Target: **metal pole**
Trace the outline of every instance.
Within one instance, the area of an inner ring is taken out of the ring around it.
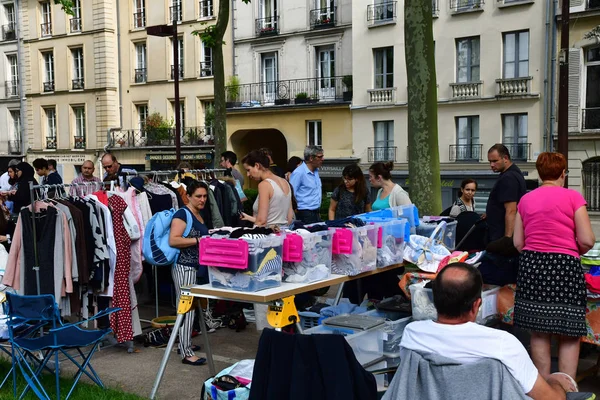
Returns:
[[[151,392],[150,399],[155,399],[156,395],[165,371],[170,355],[175,343],[180,328],[182,324],[185,313],[182,313],[177,315],[176,321],[174,326],[166,349],[160,364],[158,372]],[[206,331],[206,328],[203,330]]]
[[[559,93],[558,116],[558,152],[562,153],[568,161],[568,116],[569,112],[568,107],[569,86],[568,82],[569,76],[569,31],[570,9],[570,0],[562,0],[561,28],[561,36],[559,64]],[[565,179],[565,187],[568,187],[568,176]]]
[[[175,137],[176,159],[176,164],[179,165],[181,161],[181,130],[179,88],[179,47],[177,23],[179,12],[179,8],[173,14],[173,19],[172,23],[173,35],[174,61],[173,65],[174,73],[174,94],[175,98],[174,102],[175,106]]]
[[[36,275],[36,279],[37,295],[41,294],[40,282],[39,271],[39,261],[37,245],[36,223],[35,218],[35,201],[34,188],[33,181],[29,181],[31,204],[32,225],[33,233],[33,240],[34,260],[34,264],[33,269]]]

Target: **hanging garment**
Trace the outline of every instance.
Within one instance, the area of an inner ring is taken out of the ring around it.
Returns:
[[[112,215],[112,220],[116,242],[117,251],[116,258],[116,264],[114,276],[113,307],[121,308],[122,310],[111,315],[110,319],[112,328],[119,343],[133,340],[133,336],[130,293],[129,279],[130,267],[130,254],[131,240],[127,234],[123,221],[123,214],[127,206],[125,202],[121,197],[113,195],[108,200]]]
[[[26,295],[47,294],[51,294],[55,295],[56,299],[60,299],[60,288],[57,295],[55,288],[54,263],[54,257],[55,241],[62,239],[54,234],[58,223],[58,213],[55,208],[51,207],[41,212],[35,217],[36,229],[36,237],[34,238],[31,216],[31,211],[27,209],[22,209],[19,219],[22,229],[22,240],[24,255],[24,259],[23,284],[21,293]],[[32,269],[36,264],[33,240],[36,240],[39,271],[39,275],[40,293],[37,292],[37,281],[36,272]],[[18,289],[14,285],[13,288]]]

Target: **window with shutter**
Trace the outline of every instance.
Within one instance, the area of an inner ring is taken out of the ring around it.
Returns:
[[[568,132],[581,132],[580,117],[580,105],[581,97],[580,99],[581,71],[581,49],[569,49],[568,58],[569,65],[568,94]]]

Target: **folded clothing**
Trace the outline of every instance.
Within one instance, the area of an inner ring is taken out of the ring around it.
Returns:
[[[339,305],[322,308],[320,312],[321,316],[326,317],[326,318],[336,316],[342,314],[361,314],[367,312],[367,307],[364,307],[349,303],[339,303]]]

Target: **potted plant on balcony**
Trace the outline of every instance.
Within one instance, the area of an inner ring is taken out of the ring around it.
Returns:
[[[162,146],[170,145],[172,135],[173,123],[165,120],[160,113],[156,112],[147,117],[145,122],[145,126],[147,134],[147,141],[148,145],[153,146],[163,145]]]
[[[309,99],[309,97],[307,93],[305,92],[299,92],[301,93],[297,93],[295,97],[295,104],[304,104],[308,103]]]
[[[343,93],[343,101],[346,101],[351,102],[353,97],[353,76],[351,75],[346,75],[342,78],[342,82],[346,89]]]
[[[239,97],[240,87],[240,81],[238,76],[234,75],[230,76],[226,86],[227,97],[226,108],[240,107],[241,103],[238,101]]]

